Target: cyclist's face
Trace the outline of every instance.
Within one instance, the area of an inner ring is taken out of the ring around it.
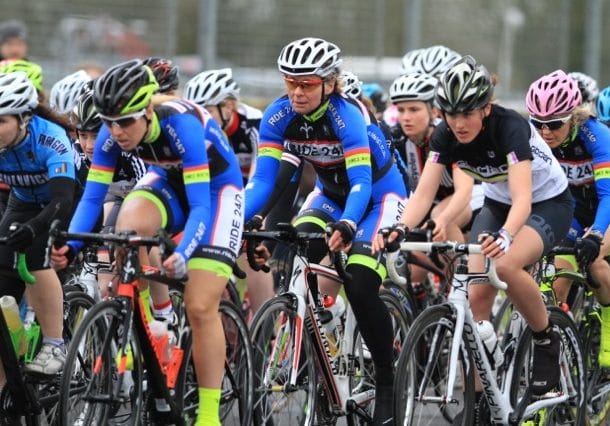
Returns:
[[[404,134],[414,141],[419,141],[424,139],[431,128],[431,109],[427,102],[420,101],[407,101],[395,103],[396,105],[398,116],[398,121]]]
[[[561,127],[552,129],[548,125],[544,125],[540,128],[536,127],[537,132],[538,132],[550,148],[555,148],[562,144],[568,137],[571,129],[571,125],[570,121],[563,123],[560,122],[564,117],[557,116],[559,117],[545,118],[544,117],[544,121],[553,120],[551,119],[556,118],[558,123],[561,123]],[[535,119],[538,117],[533,117],[531,118]]]
[[[106,123],[109,129],[111,135],[123,151],[130,151],[136,148],[139,143],[144,139],[149,127],[148,122],[152,116],[152,105],[146,109],[146,114],[129,121],[127,124],[119,124],[122,116],[112,117],[118,120],[112,124]]]
[[[288,76],[287,74],[284,78],[288,96],[292,107],[297,114],[307,114],[312,112],[318,108],[322,101],[322,97],[323,93],[327,96],[333,92],[335,85],[335,80],[333,79],[326,81],[315,75],[307,76]]]
[[[97,133],[88,131],[78,131],[78,140],[84,151],[88,159],[90,160],[92,159]]]
[[[20,130],[19,121],[14,115],[0,115],[0,150],[16,142],[16,140],[20,134]]]
[[[457,113],[453,114],[445,113],[445,120],[458,141],[460,143],[464,144],[471,143],[481,131],[483,128],[483,120],[491,111],[491,105],[489,104],[482,108],[462,113]]]

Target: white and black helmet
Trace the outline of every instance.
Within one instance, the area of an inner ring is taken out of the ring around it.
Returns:
[[[594,78],[584,73],[580,72],[571,72],[567,75],[577,82],[579,89],[581,93],[583,102],[595,102],[595,101],[599,94],[599,90],[597,82]]]
[[[430,47],[413,50],[407,53],[403,58],[401,64],[401,74],[409,74],[414,72],[418,72],[424,74],[428,74],[438,78],[459,60],[462,56],[448,47],[441,45],[436,45]]]
[[[420,64],[422,72],[438,78],[460,60],[461,56],[456,52],[442,45],[436,45],[425,49],[421,55],[421,60]]]
[[[440,77],[435,100],[442,111],[449,113],[460,113],[470,111],[481,108],[491,101],[493,94],[493,85],[489,71],[482,65],[477,64],[474,58],[470,55],[466,55]]]
[[[350,71],[342,71],[340,78],[343,83],[343,92],[356,98],[359,98],[362,94],[362,83],[359,78],[355,74]]]
[[[185,99],[192,101],[201,106],[206,106],[217,105],[227,98],[230,97],[237,99],[241,90],[232,77],[232,71],[229,67],[223,69],[210,70],[199,73],[189,80],[185,85],[184,94]]]
[[[410,74],[417,72],[422,72],[421,65],[421,56],[425,49],[421,48],[419,49],[411,50],[406,53],[401,60],[400,75]]]
[[[18,115],[30,113],[38,106],[38,94],[35,87],[24,72],[17,71],[9,73],[0,73],[0,115]]]
[[[317,38],[310,37],[297,40],[290,43],[283,48],[278,58],[278,67],[279,71],[285,74],[296,76],[301,75],[316,75],[324,79],[338,73],[342,62],[340,49],[333,43]]]
[[[394,80],[390,87],[389,92],[390,100],[392,103],[396,103],[406,101],[418,101],[431,102],[433,101],[438,81],[436,78],[429,75],[416,72],[401,76]]]
[[[76,104],[78,98],[82,93],[83,88],[91,79],[90,75],[85,70],[79,70],[62,78],[53,85],[49,97],[49,103],[51,107],[60,113],[66,113],[72,110]]]

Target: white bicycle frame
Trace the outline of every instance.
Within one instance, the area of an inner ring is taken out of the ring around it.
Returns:
[[[447,303],[454,311],[456,315],[455,327],[452,343],[447,386],[447,395],[438,397],[437,402],[453,402],[453,391],[459,371],[458,356],[463,335],[465,336],[472,354],[473,361],[487,399],[492,422],[499,424],[508,424],[512,414],[516,412],[516,407],[512,407],[510,403],[510,392],[511,380],[504,380],[500,389],[486,354],[484,346],[477,331],[468,299],[468,288],[471,283],[480,284],[484,283],[493,285],[497,289],[506,290],[507,285],[499,279],[496,272],[494,259],[486,258],[485,273],[455,273],[452,280],[452,286]],[[440,249],[444,252],[467,255],[481,253],[481,245],[475,244],[462,244],[454,242],[401,242],[400,251],[418,251],[428,253]],[[545,398],[528,404],[523,413],[522,418],[527,418],[531,416],[542,408],[558,404],[567,400],[576,391],[569,377],[562,370],[561,379],[561,388],[568,391]],[[404,284],[404,279],[396,270],[395,263],[398,252],[388,254],[386,264],[390,278],[398,284]],[[511,378],[515,367],[512,362],[505,372],[505,378]],[[515,326],[523,327],[516,322]]]
[[[331,356],[329,345],[319,317],[315,309],[316,303],[311,292],[308,281],[310,272],[342,284],[342,280],[338,275],[335,269],[318,264],[307,262],[303,257],[296,255],[293,262],[288,291],[282,294],[291,294],[295,299],[296,311],[294,349],[289,383],[292,387],[296,386],[304,330],[303,326],[306,322],[306,311],[309,310],[310,318],[317,323],[307,324],[310,335],[315,339],[314,350],[322,366],[322,374],[328,386],[329,397],[333,414],[341,416],[351,412],[350,407],[353,403],[359,405],[374,399],[376,393],[371,389],[350,395],[349,381],[352,374],[351,351],[354,344],[354,332],[356,328],[356,320],[349,304],[347,305],[345,326],[338,342],[338,349],[335,355]],[[278,348],[277,344],[283,340],[278,336],[275,341],[270,357],[275,358]],[[265,373],[264,385],[269,386],[269,372]],[[323,354],[319,351],[323,348]]]

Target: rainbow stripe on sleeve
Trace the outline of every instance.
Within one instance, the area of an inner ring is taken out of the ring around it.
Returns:
[[[95,182],[109,185],[112,181],[114,174],[114,168],[97,165],[92,165],[88,173],[87,181]]]
[[[203,165],[201,166],[190,167],[188,168],[184,168],[183,173],[184,185],[199,183],[210,183],[210,174],[208,165]]]
[[[365,166],[371,166],[371,159],[370,150],[367,148],[357,148],[359,149],[350,150],[345,152],[345,158],[346,170],[352,167],[364,165]]]

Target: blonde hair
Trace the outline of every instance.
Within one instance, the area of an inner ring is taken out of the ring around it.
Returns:
[[[594,115],[589,103],[583,103],[578,106],[572,111],[571,124],[573,128],[580,126],[592,116]]]

